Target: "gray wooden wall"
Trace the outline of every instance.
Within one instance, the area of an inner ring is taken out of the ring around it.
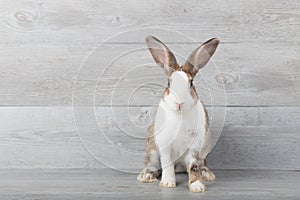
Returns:
[[[213,59],[197,78],[196,83],[200,97],[209,108],[220,110],[219,122],[215,120],[216,131],[223,124],[222,115],[226,113],[222,136],[210,156],[210,165],[217,169],[300,169],[300,69],[300,2],[295,0],[220,1],[196,0],[186,1],[130,0],[124,1],[98,0],[30,0],[26,1],[2,0],[0,7],[0,168],[101,168],[105,166],[92,156],[89,147],[84,147],[79,138],[76,125],[82,127],[80,135],[86,135],[88,139],[106,147],[107,141],[98,141],[98,134],[90,107],[95,107],[93,112],[114,145],[130,152],[141,152],[145,147],[143,137],[151,114],[158,102],[166,82],[163,71],[156,67],[145,47],[144,38],[149,35],[155,35],[168,45],[182,61],[200,43],[212,37],[220,37],[221,43]],[[116,153],[115,158],[124,160],[129,163],[128,167],[140,168],[143,162],[130,157],[121,157]],[[130,51],[106,69],[109,61]],[[90,52],[102,42],[105,42],[97,48],[87,57]],[[131,133],[134,137],[127,136],[124,132]],[[137,71],[129,71],[138,65]],[[97,81],[101,75],[101,84]],[[112,108],[116,117],[111,113]],[[81,65],[84,70],[79,71]]]

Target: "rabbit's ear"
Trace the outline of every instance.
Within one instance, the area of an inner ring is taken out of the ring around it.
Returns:
[[[148,36],[145,40],[148,47],[156,63],[164,69],[168,77],[169,76],[172,74],[172,73],[180,68],[173,53],[168,49],[168,47],[159,40],[156,38],[152,36]]]
[[[184,65],[183,64],[182,70],[192,75],[193,78],[196,74],[197,74],[198,70],[204,67],[210,59],[214,53],[219,43],[219,39],[215,38],[212,38],[204,43],[191,53]]]

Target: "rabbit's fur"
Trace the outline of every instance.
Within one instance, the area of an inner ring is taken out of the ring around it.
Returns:
[[[189,190],[193,192],[204,192],[206,188],[202,181],[211,181],[215,179],[214,175],[206,166],[206,159],[211,147],[211,137],[208,122],[208,117],[206,109],[199,99],[193,83],[193,79],[200,68],[204,67],[214,53],[220,41],[215,38],[209,40],[200,46],[190,55],[185,64],[181,67],[177,62],[174,55],[163,43],[153,36],[146,37],[146,42],[153,57],[157,64],[165,70],[169,83],[159,104],[154,120],[148,129],[147,137],[146,141],[147,145],[147,153],[145,161],[145,167],[139,175],[138,180],[145,182],[152,182],[157,180],[161,176],[160,186],[169,188],[176,187],[175,172],[187,172],[189,176]]]

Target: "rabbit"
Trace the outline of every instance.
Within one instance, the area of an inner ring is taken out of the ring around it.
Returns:
[[[215,174],[206,167],[206,158],[211,148],[211,134],[208,122],[208,115],[203,103],[199,99],[197,93],[193,84],[193,80],[199,69],[204,67],[214,53],[219,43],[219,39],[213,38],[205,42],[192,52],[183,66],[178,64],[174,55],[164,43],[152,36],[146,37],[146,43],[156,63],[163,68],[168,78],[168,86],[165,90],[156,112],[155,117],[148,129],[146,140],[147,147],[145,161],[145,167],[138,176],[137,179],[142,182],[155,182],[161,175],[160,187],[172,188],[176,187],[175,172],[188,172],[188,184],[190,192],[203,192],[207,189],[203,182],[215,180]]]

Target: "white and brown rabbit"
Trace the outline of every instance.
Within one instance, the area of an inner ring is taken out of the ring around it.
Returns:
[[[190,192],[204,192],[206,188],[202,181],[211,181],[215,179],[215,175],[206,167],[206,158],[211,148],[210,131],[208,125],[208,117],[206,109],[199,99],[192,81],[199,69],[204,67],[214,53],[219,43],[217,38],[210,39],[197,48],[188,58],[184,65],[180,66],[177,62],[173,53],[163,43],[153,36],[150,36],[145,39],[149,49],[156,63],[163,68],[167,75],[168,79],[168,86],[164,91],[162,99],[159,104],[154,120],[148,129],[147,138],[147,153],[145,161],[145,167],[139,175],[138,180],[144,182],[151,182],[156,181],[161,174],[161,179],[160,186],[171,188],[176,186],[175,172],[187,172],[189,179],[188,183]]]

